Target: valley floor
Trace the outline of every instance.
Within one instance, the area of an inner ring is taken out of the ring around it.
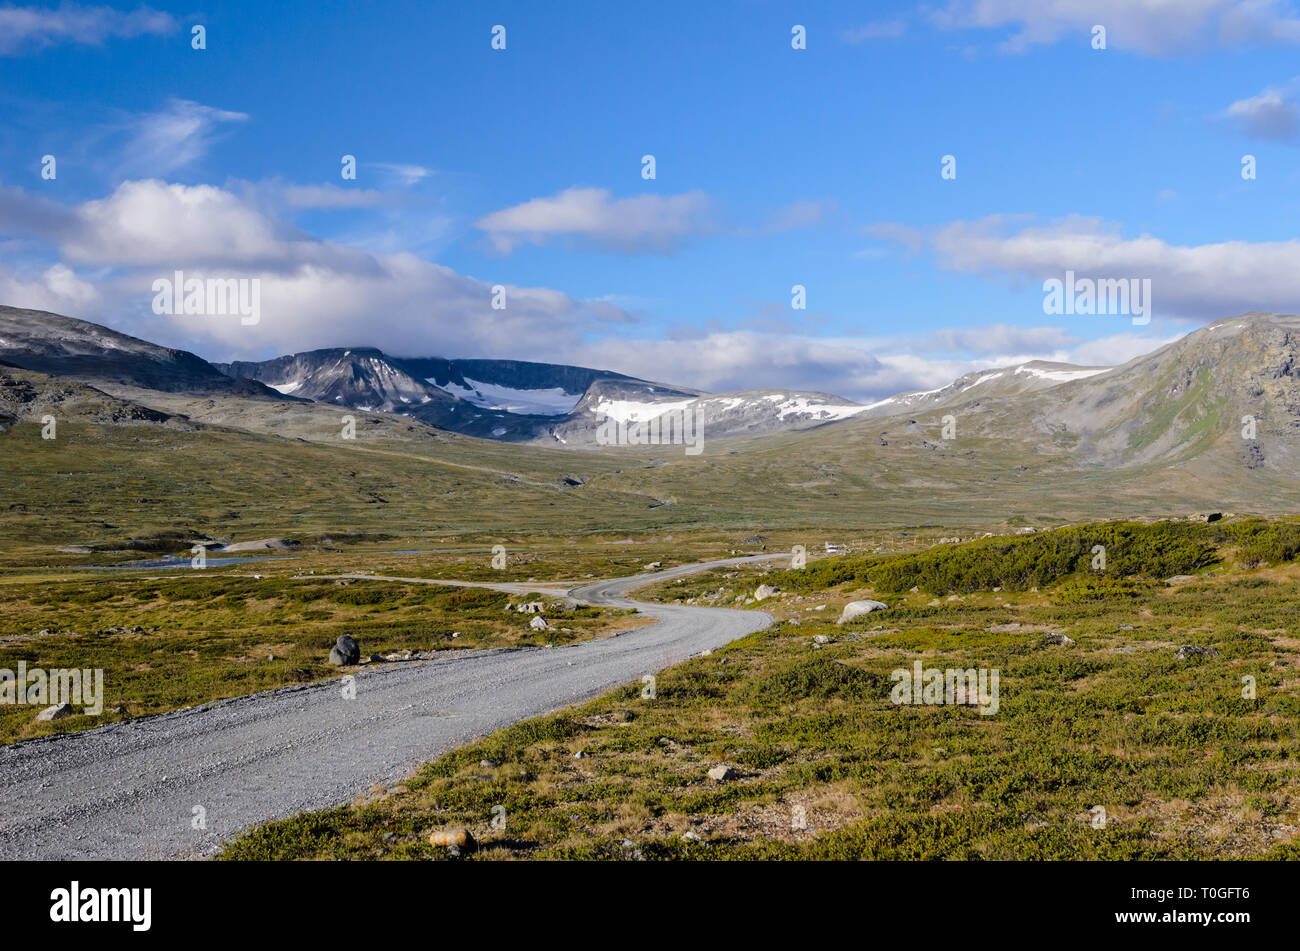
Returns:
[[[449,859],[442,836],[463,829],[478,845],[460,858],[1218,859],[1297,856],[1300,828],[1300,561],[1300,522],[1232,519],[1222,523],[1106,523],[1032,534],[968,532],[964,541],[937,527],[894,531],[513,538],[502,568],[487,544],[448,551],[426,539],[292,547],[288,560],[237,564],[203,572],[77,568],[106,554],[61,554],[62,568],[11,567],[1,578],[0,666],[100,666],[106,671],[105,712],[35,724],[30,707],[0,706],[0,725],[7,740],[99,727],[116,764],[58,756],[71,736],[0,746],[0,762],[25,759],[6,800],[50,821],[5,826],[14,854],[123,856],[163,827],[154,857],[212,853],[231,859]],[[354,667],[367,709],[337,703],[325,652],[340,632],[357,636],[364,654],[420,649],[436,659],[418,664],[381,663],[382,680]],[[981,707],[897,687],[917,670],[997,673],[997,694]],[[503,666],[488,678],[471,657],[557,657],[548,674],[568,686],[522,707],[503,702],[541,671]],[[720,607],[767,613],[778,623],[740,638],[701,642],[689,619]],[[220,731],[208,736],[191,713],[139,716],[278,687],[276,714],[228,701]],[[785,550],[800,543],[812,554],[805,569],[772,559],[687,573],[688,562]],[[648,650],[630,666],[593,669],[561,659]],[[540,633],[506,606],[538,598],[553,623]],[[682,651],[659,646],[665,629],[642,624],[678,611]],[[846,603],[871,598],[889,607],[837,624]],[[44,845],[29,839],[35,825],[85,831]],[[304,799],[302,777],[325,766],[333,784]],[[501,656],[460,649],[549,645],[564,649]],[[595,607],[564,603],[560,590],[585,589]],[[509,591],[436,584],[439,578],[498,585]],[[822,557],[822,541],[849,542],[851,552]],[[203,831],[188,824],[196,803],[212,818]],[[640,606],[609,595],[635,585]],[[1095,541],[1107,548],[1107,569],[1096,571]],[[426,684],[417,669],[430,665],[446,673]],[[623,577],[612,590],[592,581]]]
[[[855,583],[786,593],[761,604],[782,622],[662,673],[651,695],[637,682],[584,705],[519,724],[432,761],[401,784],[371,791],[353,805],[265,825],[226,847],[225,859],[441,859],[453,854],[429,836],[464,828],[478,845],[474,858],[627,859],[1200,859],[1300,857],[1300,691],[1299,566],[1287,564],[1253,571],[1222,566],[1116,595],[1090,596],[1087,584],[1042,590],[982,591],[939,597],[920,591],[888,596],[890,609],[836,625],[841,605],[874,592]],[[966,704],[894,703],[895,671],[912,671],[918,660],[925,669],[998,669],[1001,693],[992,716]],[[659,585],[640,596],[721,604],[742,600],[764,579],[784,582],[791,574],[750,567]]]

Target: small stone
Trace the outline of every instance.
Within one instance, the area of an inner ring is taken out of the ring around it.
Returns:
[[[480,766],[483,768],[496,768],[498,764],[495,762],[488,759],[482,759],[480,762]]]
[[[1048,645],[1065,646],[1069,646],[1075,644],[1075,640],[1062,633],[1048,633],[1044,639],[1044,644]]]
[[[1215,648],[1196,645],[1185,645],[1175,652],[1176,657],[1183,660],[1193,657],[1207,657],[1216,658],[1220,656],[1219,651]]]
[[[729,765],[725,764],[721,764],[709,770],[707,774],[709,778],[719,782],[723,782],[728,781],[736,777],[736,771]]]
[[[702,841],[700,836],[692,830],[685,833],[681,838],[685,841],[697,842]]]
[[[447,827],[433,831],[428,840],[431,845],[452,850],[456,850],[453,854],[473,851],[476,843],[470,832],[462,827]]]

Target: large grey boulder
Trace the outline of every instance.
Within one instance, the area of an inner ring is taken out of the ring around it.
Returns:
[[[360,649],[358,643],[351,637],[344,635],[338,638],[335,644],[331,649],[328,660],[331,665],[339,666],[354,665],[360,661]]]
[[[861,600],[848,603],[844,608],[837,623],[842,624],[851,619],[876,611],[888,609],[888,605],[878,601],[870,600]]]
[[[754,600],[760,602],[766,599],[774,596],[779,593],[778,589],[768,584],[760,584],[753,595]]]

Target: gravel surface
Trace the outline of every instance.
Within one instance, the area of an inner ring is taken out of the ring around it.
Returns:
[[[0,747],[0,859],[175,859],[207,856],[236,833],[266,821],[350,802],[373,785],[389,786],[404,780],[420,763],[518,721],[582,701],[769,625],[773,618],[762,612],[630,602],[624,595],[635,587],[720,566],[784,556],[773,555],[688,565],[644,575],[598,582],[571,589],[571,597],[596,605],[637,608],[659,621],[623,634],[562,647],[455,651],[428,662],[366,665],[355,673],[355,699],[344,699],[339,679],[285,688],[107,725],[93,730],[36,739]],[[195,828],[196,807],[201,807],[207,828]]]

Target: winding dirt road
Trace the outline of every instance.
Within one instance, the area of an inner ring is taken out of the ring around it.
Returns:
[[[772,618],[763,612],[633,602],[626,595],[636,587],[721,566],[789,556],[768,555],[687,565],[648,574],[596,582],[572,589],[567,596],[592,605],[634,607],[658,621],[620,635],[551,648],[448,651],[433,661],[362,667],[355,675],[355,699],[344,699],[339,679],[289,687],[77,732],[0,746],[0,859],[175,859],[207,856],[238,832],[267,821],[350,802],[373,785],[389,786],[405,779],[418,764],[510,724],[582,701],[770,625]],[[536,592],[553,586],[487,585]]]

